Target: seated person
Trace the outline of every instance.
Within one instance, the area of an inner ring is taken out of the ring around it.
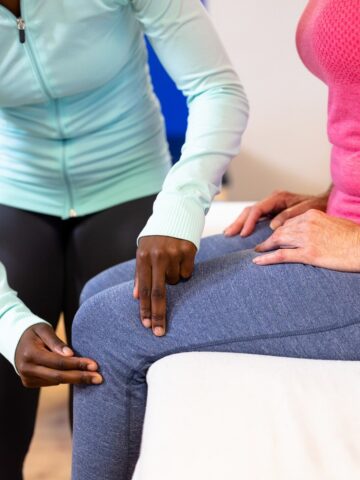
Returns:
[[[225,234],[204,240],[197,255],[194,274],[191,279],[176,286],[165,286],[164,273],[170,285],[180,276],[188,279],[192,272],[192,264],[185,252],[177,263],[168,256],[149,252],[146,235],[141,238],[136,260],[115,267],[92,280],[83,293],[84,302],[78,313],[73,327],[74,345],[80,355],[97,359],[105,382],[99,386],[76,387],[75,406],[73,480],[130,480],[139,454],[147,391],[146,374],[150,365],[165,356],[180,352],[195,351],[234,352],[318,359],[360,360],[360,32],[359,27],[360,13],[358,3],[351,0],[310,0],[298,30],[298,44],[301,56],[309,68],[328,84],[330,92],[329,135],[333,145],[332,168],[333,186],[329,192],[319,197],[306,197],[283,192],[276,193],[249,209],[245,210]],[[158,268],[151,268],[151,255],[157,255]],[[272,221],[259,219],[267,215],[273,216]],[[133,280],[135,273],[137,279],[134,289]]]

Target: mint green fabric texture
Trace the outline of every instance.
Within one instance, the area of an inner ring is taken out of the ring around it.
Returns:
[[[156,203],[154,214],[143,234],[162,234],[187,239],[198,245],[204,221],[204,215],[220,185],[221,178],[231,158],[237,154],[247,117],[247,104],[241,85],[219,41],[206,12],[198,0],[77,0],[76,6],[70,1],[22,0],[22,15],[26,24],[26,42],[21,45],[15,17],[2,7],[0,13],[0,203],[65,218],[73,214],[84,215],[133,199],[158,192],[165,181],[162,193]],[[190,112],[188,133],[181,160],[168,174],[171,164],[160,107],[154,94],[148,69],[144,33],[148,36],[162,62],[178,86],[188,98]]]
[[[241,84],[224,50],[208,15],[199,0],[77,0],[76,4],[70,0],[21,0],[21,14],[25,24],[25,43],[20,42],[17,20],[4,6],[0,7],[0,204],[65,218],[88,214],[161,191],[154,205],[154,212],[140,236],[165,235],[188,240],[199,246],[205,216],[213,197],[219,190],[222,177],[230,161],[238,152],[248,116],[248,104]],[[144,35],[148,37],[161,61],[179,88],[187,97],[189,109],[188,130],[180,161],[172,168],[160,106],[154,93],[149,73]],[[0,312],[6,312],[6,297],[0,296]],[[6,282],[1,269],[0,284]]]

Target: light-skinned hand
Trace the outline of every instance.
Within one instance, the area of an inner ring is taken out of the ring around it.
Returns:
[[[298,263],[307,264],[328,269],[346,272],[360,272],[360,226],[352,221],[331,216],[318,210],[309,210],[308,212],[287,221],[280,227],[266,240],[255,248],[257,252],[271,252],[255,258],[253,262],[260,266],[283,263]]]
[[[329,192],[318,196],[313,196],[297,194],[285,191],[275,191],[272,195],[250,207],[245,208],[238,218],[224,231],[225,236],[234,236],[239,234],[243,237],[247,237],[253,233],[257,222],[263,217],[270,216],[274,217],[269,226],[274,230],[284,224],[286,220],[293,218],[311,209],[316,209],[322,211],[326,211],[329,194]]]

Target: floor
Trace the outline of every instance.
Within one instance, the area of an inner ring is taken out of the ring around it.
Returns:
[[[63,386],[43,389],[39,414],[36,428],[36,432],[25,466],[25,480],[70,480],[71,445],[70,444],[71,440],[67,414],[67,388]]]

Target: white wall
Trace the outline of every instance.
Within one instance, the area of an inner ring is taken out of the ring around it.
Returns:
[[[329,166],[330,150],[326,133],[327,92],[325,85],[311,75],[303,65],[297,54],[295,42],[295,35],[297,23],[306,4],[307,0],[209,0],[209,9],[219,33],[244,84],[251,104],[251,117],[249,127],[244,138],[242,152],[239,158],[234,161],[230,170],[233,183],[231,190],[231,199],[258,199],[278,188],[305,193],[318,193],[326,189],[330,183]]]

